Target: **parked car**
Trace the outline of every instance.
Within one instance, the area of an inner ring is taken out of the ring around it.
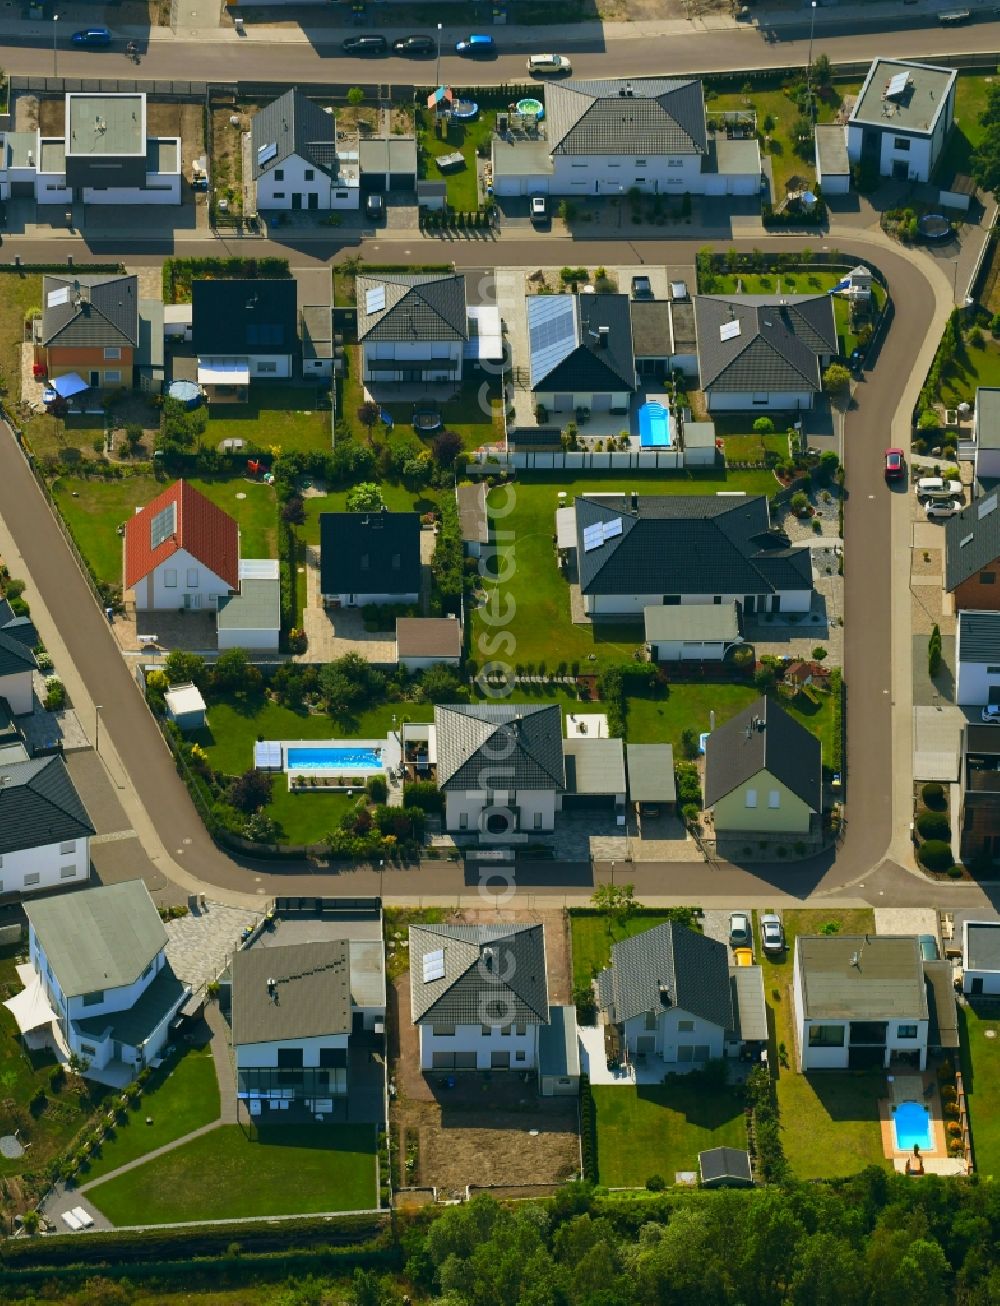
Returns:
[[[417,34],[408,36],[395,40],[392,47],[394,52],[401,54],[413,56],[427,56],[435,53],[437,48],[435,41],[431,36]]]
[[[631,280],[631,292],[633,300],[648,300],[653,298],[653,295],[650,278],[645,275],[634,275]]]
[[[918,480],[914,489],[918,499],[922,502],[937,498],[961,498],[963,494],[963,487],[960,481],[942,479],[937,477],[926,477]]]
[[[747,947],[752,948],[752,932],[750,918],[746,913],[738,912],[730,916],[730,927],[729,942],[734,949]]]
[[[372,193],[367,196],[365,202],[365,212],[367,217],[378,222],[385,216],[385,203],[383,195],[376,193]]]
[[[527,71],[533,75],[569,75],[572,71],[571,61],[567,57],[550,53],[531,55],[527,62]]]
[[[71,45],[80,48],[98,49],[107,48],[112,44],[113,37],[109,28],[102,26],[92,26],[73,33],[70,39]]]
[[[548,219],[548,205],[547,198],[543,195],[536,195],[531,197],[530,202],[530,217],[532,222],[537,225],[544,224]]]
[[[961,507],[953,500],[945,500],[943,501],[930,501],[925,508],[925,515],[928,520],[947,520],[957,514]]]
[[[985,723],[993,724],[1000,723],[1000,704],[990,704],[982,708],[981,716],[981,720]]]
[[[770,953],[784,952],[785,947],[785,939],[781,920],[776,914],[768,913],[762,915],[760,919],[761,932],[763,951]]]
[[[899,481],[905,477],[905,458],[902,449],[896,448],[889,448],[885,450],[884,461],[885,478],[887,482]]]
[[[342,42],[342,51],[346,54],[366,56],[380,55],[386,53],[388,46],[387,37],[376,34],[350,36]]]
[[[471,34],[470,36],[456,43],[455,50],[457,54],[475,57],[491,57],[496,54],[496,45],[493,36],[478,34]]]

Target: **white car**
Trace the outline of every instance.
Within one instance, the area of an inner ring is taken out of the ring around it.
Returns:
[[[931,501],[925,505],[925,515],[928,520],[941,520],[951,518],[960,511],[960,505],[953,500]]]
[[[767,953],[777,953],[785,950],[785,939],[781,919],[775,914],[763,914],[760,918],[760,925],[763,950]]]
[[[993,724],[1000,723],[1000,704],[990,704],[982,708],[981,719],[984,723],[991,723]]]
[[[961,498],[963,494],[962,482],[934,477],[920,478],[916,484],[915,490],[918,500],[923,501],[934,498],[951,497]]]
[[[527,69],[530,74],[537,75],[547,75],[560,74],[569,75],[572,71],[571,61],[567,57],[552,53],[531,55],[527,62]]]
[[[538,224],[545,223],[548,218],[548,205],[547,198],[543,195],[537,195],[530,198],[530,218],[533,224]]]

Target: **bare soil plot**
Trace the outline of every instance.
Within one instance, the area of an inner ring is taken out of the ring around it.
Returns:
[[[235,106],[226,106],[212,110],[212,137],[211,182],[218,194],[228,199],[230,211],[240,215],[243,211],[243,136],[250,128],[253,111]]]

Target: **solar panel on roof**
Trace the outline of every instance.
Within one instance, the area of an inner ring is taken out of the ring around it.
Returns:
[[[257,153],[257,160],[259,165],[263,165],[276,156],[277,152],[277,143],[268,143],[259,147]]]
[[[599,547],[603,544],[603,527],[602,523],[596,523],[584,529],[583,536],[584,551],[589,552]]]
[[[982,502],[978,508],[978,517],[980,520],[991,513],[997,508],[998,500],[997,495],[993,494]]]
[[[69,303],[70,293],[69,287],[62,287],[49,293],[46,302],[49,308]]]
[[[903,71],[892,76],[886,91],[886,95],[891,98],[899,97],[905,93],[909,79],[909,72]]]
[[[155,549],[176,533],[176,504],[172,503],[155,514],[151,521],[150,527],[151,549]]]
[[[528,320],[532,378],[543,377],[572,352],[577,343],[576,302],[574,295],[559,296],[535,296],[528,299]]]
[[[603,523],[603,537],[605,541],[621,535],[623,530],[623,524],[621,518],[616,518],[611,521]]]
[[[424,955],[422,962],[422,970],[423,982],[426,983],[443,978],[445,974],[444,957],[444,949],[437,949]]]
[[[385,286],[379,286],[366,290],[365,307],[368,314],[376,313],[384,309],[386,304]]]
[[[738,337],[741,333],[741,325],[739,320],[731,320],[720,325],[720,341],[725,342]]]

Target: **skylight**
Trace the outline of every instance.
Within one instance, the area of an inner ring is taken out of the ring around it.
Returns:
[[[720,341],[725,342],[739,337],[741,333],[741,325],[739,320],[731,320],[720,325]]]
[[[382,311],[386,305],[385,286],[377,286],[367,290],[365,297],[365,309],[366,313],[371,314]]]
[[[48,293],[46,303],[49,308],[69,303],[70,291],[69,286],[65,286]]]
[[[443,947],[425,954],[422,960],[422,968],[423,982],[427,983],[444,978],[445,973]]]
[[[172,503],[154,515],[150,523],[151,546],[154,550],[176,533],[176,503]]]

